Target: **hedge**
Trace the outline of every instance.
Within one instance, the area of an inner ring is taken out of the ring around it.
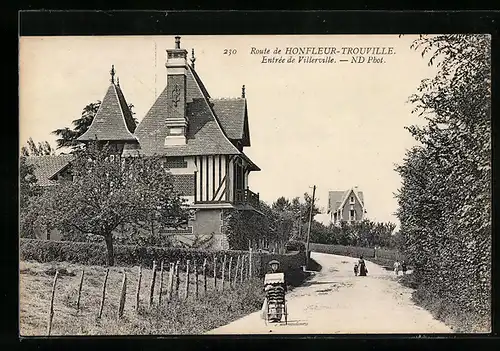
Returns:
[[[174,262],[180,259],[182,271],[185,269],[185,262],[188,258],[192,263],[194,259],[200,267],[206,257],[208,270],[213,273],[213,263],[214,255],[218,256],[218,263],[225,254],[228,260],[232,256],[234,263],[237,256],[249,256],[248,251],[229,250],[223,251],[214,251],[166,247],[119,245],[114,245],[114,257],[116,266],[133,266],[140,265],[144,267],[151,267],[153,260],[168,262]],[[20,260],[44,262],[63,261],[88,265],[106,265],[107,250],[105,244],[82,242],[59,241],[34,239],[20,238]],[[262,276],[266,271],[268,262],[273,259],[279,260],[285,272],[301,269],[305,261],[305,253],[295,252],[284,255],[261,253],[252,253],[252,261],[258,275]]]
[[[339,255],[357,258],[361,256],[374,262],[381,265],[392,266],[392,265],[396,259],[401,260],[401,261],[405,259],[403,255],[398,252],[394,250],[380,249],[376,249],[371,248],[350,246],[336,245],[330,245],[322,244],[310,243],[310,250],[315,252]]]
[[[290,240],[292,241],[288,241],[285,245],[285,249],[287,252],[291,252],[296,251],[305,252],[306,250],[306,246],[304,242],[298,241]]]

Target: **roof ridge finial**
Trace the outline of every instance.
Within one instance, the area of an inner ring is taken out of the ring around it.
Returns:
[[[191,61],[191,65],[194,70],[195,67],[195,63],[196,59],[195,55],[194,48],[192,48],[192,56],[190,60]]]
[[[176,49],[180,49],[180,38],[181,38],[180,36],[176,36],[175,39],[175,47]]]
[[[245,85],[242,85],[242,90],[241,97],[244,98],[245,98]]]
[[[112,65],[112,68],[110,72],[111,78],[111,83],[115,84],[114,83],[114,79],[115,73],[114,65]]]

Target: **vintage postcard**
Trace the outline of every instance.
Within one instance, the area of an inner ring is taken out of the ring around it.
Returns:
[[[281,35],[193,36],[179,34],[161,36],[87,36],[19,37],[20,135],[19,332],[21,336],[232,334],[317,334],[486,333],[491,331],[491,146],[490,35]]]

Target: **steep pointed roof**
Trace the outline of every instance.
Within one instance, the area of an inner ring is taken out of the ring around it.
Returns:
[[[364,208],[364,203],[363,192],[357,191],[353,188],[343,191],[329,191],[329,202],[328,211],[331,212],[337,210],[344,205],[348,198],[351,193],[353,193]]]
[[[329,194],[329,211],[333,211],[337,210],[342,202],[348,191],[330,191]]]
[[[209,100],[213,103],[213,107],[228,137],[233,140],[242,140],[244,146],[250,146],[248,121],[248,117],[246,99],[244,98],[224,98],[220,99],[213,99]]]
[[[81,136],[77,139],[80,141],[101,140],[106,141],[134,141],[138,140],[133,135],[136,125],[122,91],[120,87],[116,85],[113,81],[109,87],[95,116],[88,130]]]
[[[124,155],[132,155],[138,152],[144,155],[191,156],[193,155],[240,154],[239,150],[230,142],[213,107],[206,89],[194,70],[189,65],[186,77],[186,92],[187,114],[189,122],[185,145],[169,145],[165,146],[164,142],[167,131],[165,123],[169,98],[165,88],[137,127],[134,134],[139,141],[140,146],[125,146]]]

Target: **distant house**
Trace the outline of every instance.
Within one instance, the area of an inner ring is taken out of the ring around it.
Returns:
[[[61,181],[72,181],[72,176],[70,171],[69,162],[73,159],[73,155],[63,155],[58,155],[30,156],[26,157],[27,164],[33,165],[33,170],[34,174],[37,179],[37,184],[45,188],[49,188],[56,185]],[[39,223],[34,223],[35,236],[40,239],[60,240],[61,236],[60,232],[56,229],[48,230]]]
[[[330,222],[338,226],[342,221],[349,223],[357,222],[363,220],[366,212],[364,202],[363,192],[359,191],[356,186],[350,189],[341,191],[330,191],[329,194],[328,213],[330,214]]]
[[[180,37],[176,37],[175,48],[167,50],[166,71],[166,86],[139,124],[136,126],[118,80],[115,81],[114,66],[111,71],[111,82],[91,126],[78,140],[84,143],[96,140],[111,146],[117,157],[151,156],[156,155],[164,156],[166,164],[173,176],[175,187],[188,201],[195,214],[190,219],[186,228],[170,230],[164,234],[175,235],[179,241],[189,244],[203,236],[213,238],[211,248],[228,248],[225,221],[227,212],[233,210],[259,211],[259,194],[250,190],[248,180],[249,172],[261,170],[244,152],[244,147],[250,146],[247,104],[244,85],[240,97],[221,99],[212,98],[194,68],[194,49],[190,65],[187,61],[187,51],[180,48]],[[70,161],[68,157],[48,156],[38,160],[30,159],[30,162],[38,163],[40,167],[35,171],[41,185],[53,185],[57,180],[69,179],[64,172]]]

